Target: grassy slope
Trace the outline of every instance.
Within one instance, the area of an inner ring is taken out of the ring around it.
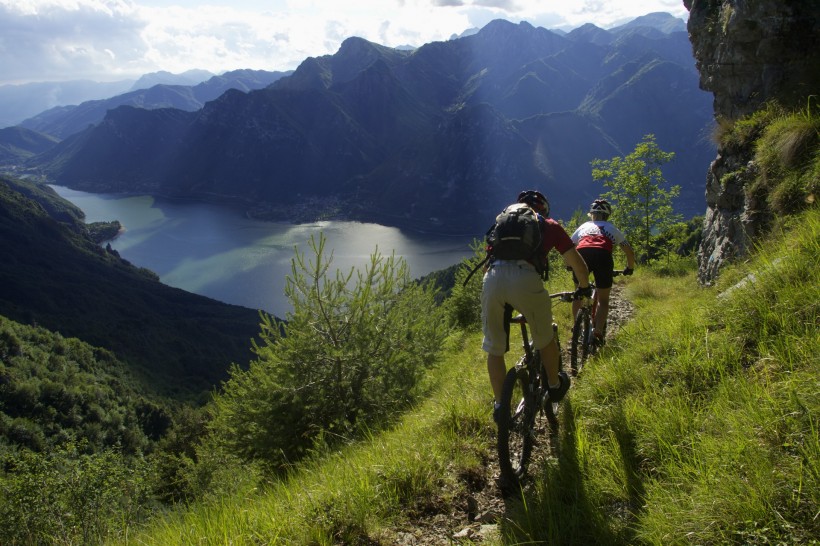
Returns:
[[[818,335],[820,215],[815,209],[798,218],[790,235],[778,237],[752,261],[726,270],[717,288],[698,288],[693,274],[666,278],[644,271],[626,281],[628,297],[637,305],[638,315],[576,383],[563,416],[559,456],[532,468],[536,485],[527,489],[523,503],[508,503],[497,543],[640,544],[811,543],[820,533],[820,473]],[[215,498],[155,522],[149,529],[132,530],[128,544],[178,544],[361,543],[392,543],[394,530],[405,527],[400,518],[460,509],[491,453],[495,436],[488,409],[489,391],[478,332],[455,337],[435,375],[431,397],[396,428],[342,452],[321,457],[281,483],[258,489],[238,487],[238,494]]]

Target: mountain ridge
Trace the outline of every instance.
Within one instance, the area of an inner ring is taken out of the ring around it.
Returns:
[[[75,106],[58,106],[21,121],[18,125],[28,129],[63,139],[103,120],[107,111],[122,105],[126,105],[148,109],[166,108],[170,107],[188,111],[195,111],[201,109],[205,103],[215,99],[228,90],[233,89],[246,92],[267,86],[291,72],[271,72],[259,70],[234,70],[192,85],[165,83],[157,83],[148,87],[136,87],[127,92],[110,98],[87,101]]]
[[[189,117],[171,114],[176,124],[138,110],[110,112],[102,123],[70,138],[30,161],[30,167],[58,184],[87,191],[143,192],[206,200],[216,194],[240,202],[256,202],[247,213],[263,219],[287,220],[282,211],[307,200],[334,202],[332,209],[316,210],[317,217],[386,222],[397,227],[466,233],[478,231],[522,187],[539,187],[554,198],[557,217],[567,217],[602,191],[591,180],[589,163],[593,158],[584,141],[575,142],[571,161],[549,158],[563,167],[558,171],[539,170],[552,141],[561,142],[562,135],[542,134],[521,139],[521,126],[528,117],[550,113],[550,99],[559,111],[577,111],[581,125],[598,124],[611,148],[599,151],[606,158],[627,153],[638,142],[634,134],[656,133],[661,147],[676,130],[664,126],[675,110],[694,114],[682,137],[688,144],[668,179],[685,187],[695,189],[714,149],[699,137],[711,120],[708,95],[698,93],[694,60],[685,56],[689,50],[675,33],[653,38],[632,28],[626,31],[630,37],[607,46],[579,42],[542,28],[496,20],[470,36],[446,42],[434,42],[410,51],[393,49],[350,37],[336,54],[307,59],[289,76],[281,78],[267,88],[243,94],[227,93]],[[612,127],[605,116],[589,117],[590,109],[578,109],[598,81],[632,61],[643,65],[661,60],[677,65],[683,89],[665,88],[647,99],[656,111],[630,120],[629,141]],[[549,100],[552,77],[571,51],[592,51],[594,59],[568,75],[563,87],[572,96],[555,91]],[[164,149],[149,157],[144,151],[168,133],[179,136],[175,149]],[[683,208],[692,216],[699,211],[701,197],[688,190]],[[390,190],[399,184],[385,176],[400,176],[404,200],[399,205]],[[105,142],[106,153],[78,145],[79,140]],[[467,135],[474,119],[473,128],[500,132],[483,136]],[[477,123],[495,116],[505,119],[496,123]],[[129,140],[128,135],[143,134],[146,141]],[[442,157],[441,150],[456,152],[457,156]],[[576,195],[565,195],[570,181]],[[470,147],[451,139],[468,139]]]

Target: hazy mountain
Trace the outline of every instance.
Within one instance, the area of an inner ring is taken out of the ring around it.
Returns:
[[[111,82],[98,82],[85,80],[59,82],[42,82],[14,85],[0,85],[0,127],[14,126],[27,118],[51,108],[64,105],[77,104],[85,101],[106,98],[128,91],[134,85],[134,80],[126,80]]]
[[[684,32],[665,33],[651,26],[625,27],[618,31],[583,30],[566,36],[530,25],[496,20],[472,36],[424,45],[412,51],[392,49],[357,38],[346,39],[336,54],[306,59],[295,72],[264,89],[245,93],[229,91],[196,112],[167,109],[150,111],[122,106],[110,111],[103,122],[70,138],[30,162],[61,185],[89,191],[133,191],[246,203],[252,215],[287,220],[304,213],[303,203],[310,201],[313,215],[332,215],[407,227],[466,233],[479,231],[521,188],[538,187],[550,195],[555,216],[565,218],[603,191],[591,178],[590,160],[628,154],[647,132],[656,135],[659,146],[678,155],[665,171],[666,179],[684,187],[680,210],[691,216],[703,210],[702,179],[715,150],[703,136],[712,122],[711,96],[699,90],[691,47]]]
[[[59,141],[55,138],[45,135],[20,127],[9,127],[0,129],[0,164],[7,164],[17,162],[47,150],[55,145]]]
[[[178,74],[162,71],[141,76],[138,80],[129,79],[111,82],[100,82],[88,80],[81,80],[57,82],[40,82],[24,84],[0,86],[0,128],[17,125],[29,118],[55,108],[78,105],[90,101],[105,99],[129,92],[161,85],[194,86],[216,76],[206,70],[191,70]]]
[[[194,86],[213,77],[215,75],[209,71],[198,69],[194,69],[179,73],[173,73],[165,71],[160,71],[143,75],[135,82],[131,88],[132,91],[154,87],[156,85],[169,85]]]
[[[683,19],[677,18],[666,12],[656,12],[638,17],[623,25],[615,27],[609,29],[610,32],[619,33],[626,31],[638,29],[653,29],[664,33],[687,32],[686,23]]]
[[[265,87],[291,72],[270,72],[258,70],[235,70],[218,76],[214,76],[205,81],[192,86],[162,84],[158,84],[146,89],[140,89],[105,99],[85,102],[77,106],[66,106],[53,108],[23,121],[19,125],[26,128],[63,139],[103,120],[107,111],[118,106],[125,105],[148,109],[167,108],[175,108],[187,111],[194,111],[202,108],[205,102],[215,99],[229,89],[237,89],[245,92]]]
[[[35,324],[69,337],[77,337],[95,346],[109,349],[131,365],[134,375],[150,380],[154,388],[166,392],[186,393],[207,391],[224,378],[231,361],[244,366],[250,358],[250,341],[259,331],[258,311],[219,302],[161,284],[154,273],[133,266],[91,239],[81,211],[45,186],[39,186],[0,175],[0,291],[0,315],[28,324]]]

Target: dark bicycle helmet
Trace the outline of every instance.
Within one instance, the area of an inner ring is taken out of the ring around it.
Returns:
[[[612,212],[612,208],[608,201],[601,199],[595,199],[590,206],[589,213],[591,214],[596,213],[600,213],[605,215],[605,217],[609,217]]]
[[[526,204],[545,217],[549,215],[550,207],[549,202],[543,194],[535,190],[525,190],[518,195],[517,202]]]

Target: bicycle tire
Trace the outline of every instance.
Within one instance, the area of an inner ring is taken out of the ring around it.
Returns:
[[[572,374],[577,375],[582,369],[589,354],[591,330],[591,322],[590,313],[587,308],[583,308],[578,311],[575,319],[572,331],[572,336],[570,352],[570,363]]]
[[[528,371],[524,368],[514,367],[508,372],[504,382],[501,399],[502,412],[498,425],[498,439],[497,446],[501,476],[509,483],[516,483],[525,473],[532,450],[534,440],[531,428],[534,420],[534,415],[536,410],[535,403],[531,394],[531,385]]]

